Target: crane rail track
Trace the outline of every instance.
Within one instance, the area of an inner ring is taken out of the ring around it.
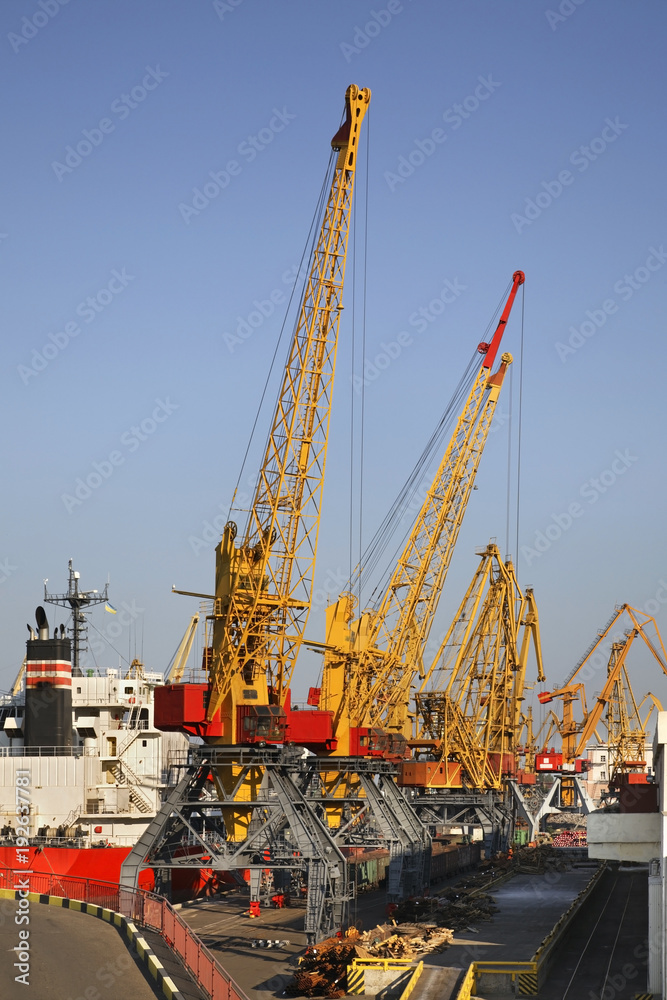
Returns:
[[[541,1000],[577,1000],[581,997],[620,1000],[630,1000],[646,986],[647,940],[647,872],[643,868],[633,872],[609,871],[605,873],[588,906],[576,917],[562,946],[557,964],[540,993]]]

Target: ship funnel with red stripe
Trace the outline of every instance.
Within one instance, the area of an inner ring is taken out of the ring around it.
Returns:
[[[25,725],[25,747],[69,748],[72,744],[72,688],[71,641],[63,635],[50,638],[48,621],[44,610],[40,605],[35,613],[39,638],[32,637],[36,634],[31,629],[31,638],[27,641],[26,666]]]

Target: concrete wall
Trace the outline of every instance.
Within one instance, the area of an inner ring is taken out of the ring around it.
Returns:
[[[659,813],[634,814],[625,814],[594,812],[589,815],[587,824],[588,852],[590,858],[621,861],[647,862],[654,858],[661,856],[661,817]]]

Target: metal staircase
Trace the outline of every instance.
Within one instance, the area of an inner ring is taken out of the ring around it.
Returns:
[[[143,793],[140,789],[140,779],[126,761],[118,759],[111,769],[118,785],[124,787],[129,787],[130,797],[135,803],[139,811],[144,814],[151,813],[154,811],[154,806],[151,802]]]

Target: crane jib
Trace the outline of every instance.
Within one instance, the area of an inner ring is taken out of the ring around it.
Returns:
[[[518,270],[514,274],[512,280],[512,286],[502,314],[495,332],[490,344],[486,345],[480,345],[480,351],[485,348],[485,357],[483,363],[483,367],[490,370],[492,367],[496,357],[514,301],[519,286],[525,282],[525,276],[522,271]]]

